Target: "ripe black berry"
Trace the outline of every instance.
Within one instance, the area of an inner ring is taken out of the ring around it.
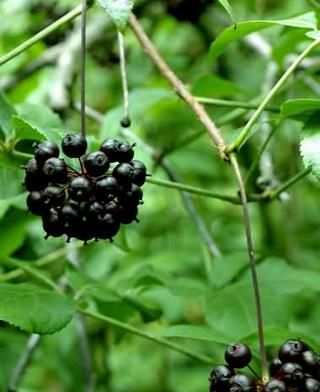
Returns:
[[[320,392],[320,382],[317,380],[313,378],[306,378],[304,385],[304,391],[307,392]]]
[[[96,228],[89,224],[89,223],[84,216],[82,218],[79,223],[74,229],[74,237],[78,238],[80,240],[84,241],[84,245],[85,244],[90,240],[96,237]]]
[[[48,180],[49,182],[58,183],[64,184],[64,183],[68,182],[68,171],[66,163],[62,159],[56,158],[49,158],[44,164],[43,168],[43,172]]]
[[[282,365],[282,362],[277,357],[270,362],[269,369],[270,374],[272,377],[277,375]]]
[[[26,174],[35,174],[39,172],[39,168],[37,162],[34,158],[33,158],[29,160],[26,165],[23,166],[24,171],[25,169]]]
[[[98,152],[93,152],[87,155],[84,160],[84,164],[87,174],[93,177],[97,177],[101,176],[106,173],[106,172],[109,168],[109,161],[105,153],[101,151],[96,151]]]
[[[319,356],[315,353],[313,351],[307,350],[308,351],[304,351],[301,355],[301,359],[300,363],[302,366],[305,372],[306,372],[313,375],[317,373],[318,372],[320,367],[320,363]]]
[[[81,202],[86,201],[90,199],[92,195],[93,188],[92,184],[89,179],[83,176],[78,176],[71,180],[70,186],[68,190],[70,198],[75,201],[77,202]]]
[[[96,201],[90,201],[86,203],[84,207],[84,213],[88,220],[89,221],[92,223],[92,222],[96,222],[106,213],[104,205]]]
[[[232,392],[251,392],[255,390],[255,386],[253,380],[246,375],[242,374],[236,374],[230,378],[229,381],[229,391]]]
[[[81,135],[79,134],[68,134],[63,138],[61,146],[64,153],[67,157],[74,158],[79,158],[85,154],[87,147],[87,142],[85,138]]]
[[[226,351],[225,352],[225,359],[226,361],[231,367],[236,368],[242,368],[246,366],[251,362],[252,356],[250,348],[246,345],[241,343],[235,343],[230,345],[229,345]]]
[[[100,148],[100,150],[106,154],[109,160],[109,162],[116,162],[117,160],[117,156],[118,150],[120,143],[118,140],[114,139],[106,139],[102,144]]]
[[[105,205],[105,211],[106,213],[110,213],[116,217],[119,211],[119,206],[115,201],[111,201],[106,204]]]
[[[63,223],[60,218],[59,215],[58,211],[54,209],[52,209],[44,215],[42,216],[43,228],[44,230],[47,234],[46,238],[50,237],[48,236],[58,237],[62,236],[64,233],[64,228]]]
[[[286,384],[282,381],[278,379],[270,379],[264,387],[263,391],[266,392],[286,392],[287,388],[286,389]]]
[[[278,378],[287,383],[285,384],[298,386],[302,381],[304,377],[302,368],[299,364],[291,362],[288,362],[283,364],[279,371],[279,373]]]
[[[120,223],[125,224],[129,224],[133,222],[133,221],[137,221],[138,223],[137,217],[138,213],[138,209],[136,205],[122,205],[119,207],[118,216]]]
[[[143,197],[143,193],[140,187],[134,183],[129,185],[128,189],[122,190],[124,191],[120,194],[119,199],[122,203],[127,204],[135,204],[137,205],[144,202],[142,202]]]
[[[303,351],[305,351],[308,349],[306,345],[306,344],[299,340],[288,340],[280,347],[278,355],[280,360],[284,363],[287,362],[298,362],[300,363],[301,356]]]
[[[36,162],[40,165],[44,165],[43,164],[46,160],[50,158],[54,158],[59,156],[59,147],[54,143],[50,141],[45,141],[35,145],[35,154],[34,154]]]
[[[131,183],[134,176],[134,169],[130,164],[126,163],[121,163],[115,167],[112,173],[112,174],[117,180],[120,184],[126,184]]]
[[[99,221],[97,227],[97,234],[99,238],[104,239],[110,239],[117,234],[120,228],[120,223],[112,214],[108,213],[106,213]]]
[[[106,201],[111,199],[117,196],[119,192],[119,185],[115,177],[111,176],[106,176],[96,181],[95,187],[95,196],[98,200],[102,200]]]
[[[133,160],[133,161],[129,163],[132,165],[134,169],[134,173],[132,181],[136,184],[140,186],[142,186],[145,182],[146,181],[147,171],[145,166],[141,161],[137,160]]]
[[[210,392],[219,391],[223,392],[227,392],[229,388],[229,380],[235,373],[233,369],[226,365],[218,365],[211,371],[209,379],[210,383]]]
[[[43,192],[43,203],[48,209],[51,207],[56,207],[61,206],[64,202],[66,197],[65,190],[57,186],[48,186]]]
[[[24,185],[26,189],[30,192],[35,191],[40,191],[44,189],[47,185],[48,181],[44,175],[44,174],[40,172],[30,173],[27,172],[25,176],[23,185]]]
[[[127,142],[120,142],[117,148],[117,152],[116,157],[117,155],[117,161],[121,163],[122,162],[129,162],[133,159],[134,153],[134,151],[131,145]]]
[[[46,209],[43,202],[44,202],[43,193],[38,191],[32,191],[28,196],[26,202],[29,211],[36,215],[42,215],[45,211]]]

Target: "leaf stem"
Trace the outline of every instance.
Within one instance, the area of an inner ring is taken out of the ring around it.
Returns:
[[[198,97],[196,96],[195,98],[198,102],[206,105],[210,105],[231,108],[239,108],[252,110],[257,109],[259,105],[254,103],[237,101],[233,100],[228,100],[218,99],[206,97]],[[264,109],[264,110],[276,113],[280,113],[280,108],[276,106],[267,105]]]
[[[310,174],[312,170],[311,167],[309,167],[304,170],[303,170],[281,185],[276,189],[271,191],[266,194],[264,196],[270,200],[273,200],[279,197],[280,194],[285,191],[301,179],[305,177]]]
[[[35,44],[43,39],[53,32],[66,23],[71,21],[81,14],[82,7],[79,5],[63,16],[56,21],[51,24],[32,37],[21,44],[8,53],[0,57],[0,66],[11,60],[31,47]]]
[[[150,176],[147,180],[148,183],[161,186],[163,187],[176,189],[181,191],[185,191],[189,193],[196,194],[196,195],[208,197],[225,201],[227,201],[233,204],[240,204],[240,202],[239,198],[235,196],[236,197],[221,194],[205,190],[205,189],[195,187],[176,182],[159,179],[154,178]]]
[[[265,381],[268,377],[268,371],[266,353],[264,338],[263,318],[261,301],[258,278],[256,268],[256,260],[253,242],[247,196],[242,176],[236,155],[234,153],[230,155],[230,160],[236,176],[239,187],[243,210],[243,218],[249,259],[255,303],[256,314],[259,343],[259,347],[261,366],[262,380]]]
[[[159,337],[148,332],[143,331],[130,325],[115,319],[93,311],[81,308],[78,308],[78,311],[84,315],[88,316],[95,319],[102,321],[108,324],[121,329],[130,333],[144,338],[168,348],[178,352],[185,355],[194,360],[202,362],[209,365],[213,365],[214,363],[213,359],[204,355],[195,352],[191,350],[185,348],[181,346],[166,339]]]
[[[251,117],[247,123],[242,131],[236,139],[231,145],[227,147],[226,152],[230,154],[235,151],[239,149],[249,134],[253,127],[256,122],[271,100],[278,91],[288,79],[295,70],[304,59],[320,42],[320,40],[317,39],[310,44],[295,60],[286,71],[270,91],[263,100]]]

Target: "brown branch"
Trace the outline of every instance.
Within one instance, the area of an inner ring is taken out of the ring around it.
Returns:
[[[144,50],[148,55],[164,77],[171,85],[175,91],[189,106],[192,109],[211,136],[215,144],[219,151],[221,158],[225,160],[228,160],[226,153],[225,155],[226,144],[218,128],[212,120],[204,108],[192,95],[184,84],[170,68],[154,46],[153,44],[145,33],[139,22],[132,13],[129,18],[129,24]]]

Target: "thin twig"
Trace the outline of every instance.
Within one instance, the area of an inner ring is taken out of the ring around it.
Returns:
[[[126,66],[126,59],[125,52],[124,39],[123,35],[119,30],[118,33],[119,50],[120,62],[120,66],[121,76],[123,95],[123,100],[124,110],[123,117],[121,121],[121,125],[125,128],[130,126],[131,123],[129,109],[129,97],[128,82]]]
[[[195,97],[195,98],[198,102],[206,105],[210,105],[229,108],[238,108],[252,110],[257,109],[259,105],[254,103],[229,100],[218,99],[206,97]],[[267,105],[264,110],[271,112],[278,113],[280,113],[280,108],[276,106],[275,106]]]
[[[18,361],[16,366],[13,370],[11,374],[7,389],[7,392],[13,392],[17,391],[26,370],[26,369],[32,360],[33,359],[33,355],[40,343],[40,335],[36,334],[32,334],[28,339],[26,347],[24,351],[21,355]]]
[[[159,70],[168,81],[177,93],[190,107],[192,109],[211,136],[215,144],[219,151],[221,158],[227,160],[227,156],[225,154],[225,149],[226,147],[225,142],[219,130],[204,108],[192,95],[186,87],[170,68],[161,56],[148,37],[145,33],[142,27],[134,15],[132,13],[129,18],[129,23],[138,40],[148,55],[152,60]]]
[[[86,118],[85,109],[86,101],[85,103],[86,97],[86,18],[87,4],[87,0],[82,0],[81,23],[81,48],[80,61],[81,65],[80,74],[80,83],[81,101],[80,99],[81,105],[81,134],[85,139],[86,135]]]
[[[268,377],[268,371],[266,353],[264,339],[263,317],[262,310],[258,279],[256,268],[256,261],[251,228],[248,204],[247,197],[243,180],[242,176],[237,159],[235,154],[230,154],[230,160],[237,178],[243,209],[243,218],[245,230],[249,260],[250,268],[251,272],[255,303],[256,314],[259,344],[262,378],[264,382]]]

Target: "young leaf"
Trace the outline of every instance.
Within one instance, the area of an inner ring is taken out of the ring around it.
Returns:
[[[225,10],[228,14],[235,25],[237,24],[236,19],[233,12],[231,5],[230,5],[228,0],[218,0],[221,5]]]
[[[23,172],[20,166],[20,162],[16,161],[13,157],[9,156],[7,153],[1,152],[0,155],[0,199],[7,199],[17,195],[23,192],[22,184],[23,178]]]
[[[320,133],[312,135],[308,136],[302,139],[300,145],[300,152],[302,156],[303,162],[306,168],[311,167],[312,174],[320,181]]]
[[[314,113],[320,111],[320,99],[302,98],[294,99],[285,101],[281,106],[281,115],[285,118],[290,117],[296,119],[296,120],[305,122],[307,118]]]
[[[30,333],[47,334],[51,334],[60,330],[66,326],[71,320],[75,312],[76,307],[74,301],[66,296],[53,291],[50,291],[34,285],[28,284],[16,284],[0,283],[0,320],[4,321]]]
[[[117,27],[119,31],[124,31],[125,27],[126,27],[129,16],[134,4],[134,0],[97,0],[106,11],[113,21]]]
[[[288,26],[297,28],[308,29],[316,29],[317,24],[316,17],[314,12],[310,12],[290,19],[278,20],[254,20],[241,22],[237,24],[236,28],[233,26],[226,28],[217,38],[212,44],[210,49],[209,56],[209,61],[212,62],[221,54],[230,43],[240,39],[254,32],[262,30],[270,27],[277,26]]]

